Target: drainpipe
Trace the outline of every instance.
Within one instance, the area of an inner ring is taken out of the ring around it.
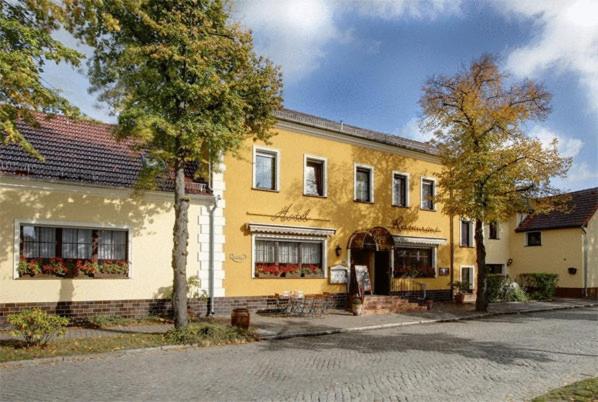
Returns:
[[[586,298],[588,297],[588,248],[589,250],[587,229],[583,226],[581,226],[583,233],[583,263],[582,261],[583,267],[583,297]]]
[[[209,259],[208,263],[209,275],[209,305],[207,313],[207,316],[211,316],[215,314],[214,309],[214,241],[214,215],[218,205],[218,201],[222,198],[218,195],[213,197],[213,202],[209,209]]]

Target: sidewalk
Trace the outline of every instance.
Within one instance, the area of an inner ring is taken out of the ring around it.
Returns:
[[[491,304],[488,313],[475,313],[473,304],[457,305],[449,302],[435,303],[431,311],[394,314],[355,316],[345,310],[333,310],[322,317],[286,317],[275,315],[259,314],[251,314],[251,325],[262,339],[280,339],[298,336],[310,336],[404,326],[447,321],[453,321],[473,319],[505,314],[515,314],[575,308],[598,306],[598,301],[594,300],[570,299],[556,299],[550,302],[506,303],[499,303]],[[77,327],[68,328],[64,339],[71,339],[113,336],[132,333],[163,333],[172,328],[171,324],[152,324],[148,325],[117,326],[104,329],[93,329]],[[10,331],[0,330],[0,340],[11,339]],[[228,322],[228,317],[220,316],[215,319]]]

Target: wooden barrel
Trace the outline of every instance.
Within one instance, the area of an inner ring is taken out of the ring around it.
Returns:
[[[236,308],[232,310],[231,317],[231,325],[244,329],[248,329],[250,324],[250,314],[248,308]]]

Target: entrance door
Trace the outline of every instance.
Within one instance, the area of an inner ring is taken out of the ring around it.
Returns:
[[[378,295],[386,295],[390,294],[390,252],[386,251],[376,251],[375,254],[375,264],[374,268],[375,272],[374,279],[374,293]]]

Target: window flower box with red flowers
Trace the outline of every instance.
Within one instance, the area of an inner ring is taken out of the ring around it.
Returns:
[[[50,279],[63,278],[78,279],[105,278],[120,279],[127,278],[129,269],[127,261],[111,260],[99,261],[95,259],[64,259],[55,257],[51,258],[29,258],[21,257],[18,264],[17,271],[20,279]]]

